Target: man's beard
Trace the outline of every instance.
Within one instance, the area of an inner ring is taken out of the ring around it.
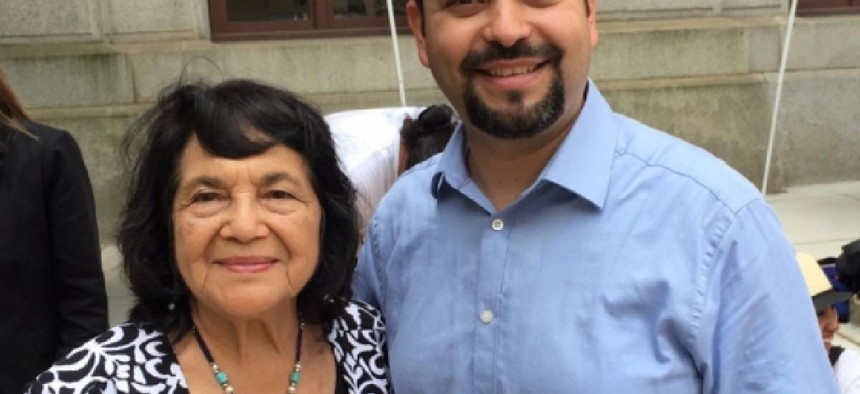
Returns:
[[[537,48],[530,47],[526,41],[519,41],[512,47],[506,48],[494,43],[483,53],[470,53],[462,62],[461,69],[467,77],[464,83],[463,96],[465,108],[470,121],[474,126],[495,137],[507,139],[529,138],[547,129],[557,121],[564,110],[565,100],[564,88],[559,65],[562,52],[556,47],[547,45]],[[541,100],[530,107],[526,107],[522,92],[515,91],[506,94],[506,99],[513,108],[498,110],[491,109],[477,94],[473,78],[476,68],[482,63],[499,59],[511,59],[528,56],[537,56],[546,57],[549,63],[541,67],[553,67],[553,77],[547,92]]]

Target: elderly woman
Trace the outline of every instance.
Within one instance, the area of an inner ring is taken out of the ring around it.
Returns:
[[[80,347],[36,378],[29,392],[54,392],[67,388],[86,393],[91,386],[101,392],[218,393],[387,393],[383,324],[379,313],[366,305],[351,301],[350,285],[358,236],[354,189],[340,169],[329,130],[319,113],[290,93],[241,79],[214,86],[181,86],[162,96],[154,109],[147,113],[127,137],[125,146],[134,145],[134,135],[143,135],[142,147],[134,162],[128,197],[121,220],[118,241],[124,260],[124,271],[138,300],[130,313],[130,321],[112,329]]]

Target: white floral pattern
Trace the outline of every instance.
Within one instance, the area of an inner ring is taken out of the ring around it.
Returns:
[[[25,393],[60,394],[131,393],[188,394],[187,384],[167,338],[163,333],[146,324],[124,323],[113,328],[75,349],[49,369],[37,376]],[[389,392],[387,377],[387,362],[384,350],[386,337],[384,324],[380,312],[361,302],[350,302],[341,317],[336,319],[328,338],[349,394],[384,394]]]

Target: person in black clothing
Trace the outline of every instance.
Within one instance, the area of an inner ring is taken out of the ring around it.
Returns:
[[[94,198],[89,178],[78,146],[69,133],[30,121],[4,77],[0,72],[0,311],[0,393],[21,393],[26,383],[64,354],[108,328],[107,300],[101,262]]]

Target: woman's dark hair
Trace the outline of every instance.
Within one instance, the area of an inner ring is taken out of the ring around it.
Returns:
[[[117,243],[123,258],[123,272],[138,300],[130,312],[130,321],[152,323],[176,341],[188,333],[191,327],[189,291],[179,274],[175,259],[172,229],[172,203],[178,187],[178,169],[182,152],[193,135],[204,149],[214,156],[238,159],[260,154],[275,145],[283,145],[295,151],[304,159],[309,178],[322,207],[319,262],[315,272],[298,297],[298,311],[307,323],[322,324],[327,329],[351,295],[351,283],[358,243],[358,222],[355,207],[355,190],[339,165],[330,131],[318,111],[292,93],[248,80],[232,80],[213,86],[201,84],[181,84],[162,92],[156,105],[133,124],[123,142],[124,153],[130,164],[128,193],[120,220]]]
[[[405,170],[417,164],[442,151],[446,145],[456,126],[456,120],[453,115],[453,110],[445,105],[432,105],[423,110],[415,120],[406,117],[400,132],[401,140],[406,150]]]

